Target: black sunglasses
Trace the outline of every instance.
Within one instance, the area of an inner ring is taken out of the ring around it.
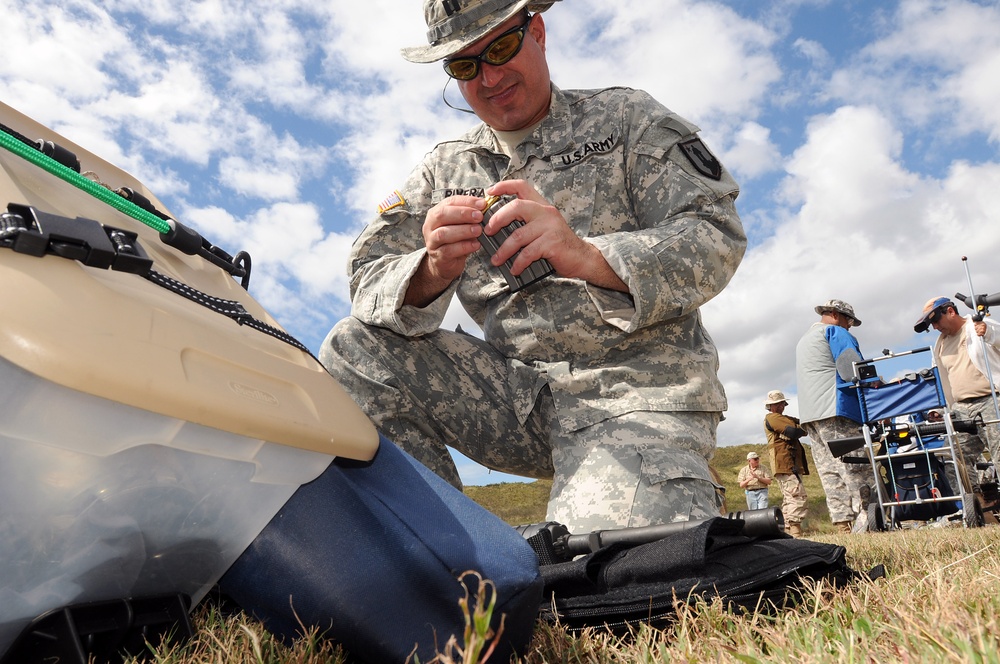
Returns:
[[[480,64],[484,62],[495,66],[499,66],[507,63],[517,55],[522,47],[526,30],[534,15],[529,15],[524,23],[503,33],[494,40],[477,56],[468,56],[446,59],[442,65],[449,76],[460,81],[468,81],[476,78],[480,70]]]

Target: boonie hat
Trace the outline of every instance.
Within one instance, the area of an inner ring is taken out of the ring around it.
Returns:
[[[431,63],[454,55],[482,38],[525,7],[530,11],[536,13],[544,12],[559,0],[424,0],[425,21],[428,27],[427,38],[429,45],[404,48],[400,51],[406,60],[416,63]]]
[[[759,455],[755,452],[752,451],[747,454],[746,459],[748,460],[755,459],[759,459]]]
[[[854,326],[860,326],[863,322],[856,317],[852,306],[844,301],[837,299],[831,299],[824,304],[816,306],[814,309],[816,313],[821,315],[827,311],[836,311],[852,319]]]
[[[768,392],[767,399],[764,403],[765,407],[774,404],[783,402],[787,403],[787,400],[784,395],[782,391],[778,390],[773,390]]]
[[[949,298],[941,296],[934,298],[926,302],[923,308],[921,317],[917,321],[914,326],[915,332],[921,333],[926,331],[930,325],[930,318],[937,310],[946,305],[950,305],[955,308],[954,302]]]

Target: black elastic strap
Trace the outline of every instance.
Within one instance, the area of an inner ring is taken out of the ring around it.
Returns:
[[[253,317],[239,302],[215,297],[193,288],[166,275],[150,270],[146,276],[148,280],[162,287],[201,305],[211,310],[234,320],[241,325],[245,325],[275,338],[311,355],[309,349],[296,339],[283,331]]]

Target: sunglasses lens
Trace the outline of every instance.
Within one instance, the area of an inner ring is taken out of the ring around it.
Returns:
[[[525,23],[512,29],[499,37],[487,46],[486,50],[478,56],[472,57],[463,57],[445,61],[444,66],[446,73],[455,79],[466,81],[474,79],[479,74],[479,63],[484,62],[496,66],[502,65],[508,62],[518,53],[523,42],[525,31],[531,19],[530,16]]]
[[[471,80],[478,74],[478,63],[473,59],[460,59],[448,62],[445,65],[446,72],[455,79],[462,80]]]
[[[523,32],[519,31],[512,34],[507,35],[494,42],[486,52],[483,57],[485,61],[493,65],[500,65],[504,64],[514,57],[518,51],[523,39]]]

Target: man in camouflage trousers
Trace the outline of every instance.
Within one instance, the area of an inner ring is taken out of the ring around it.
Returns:
[[[868,464],[848,464],[832,456],[828,441],[859,435],[862,419],[857,393],[851,387],[854,374],[853,363],[863,359],[858,342],[848,329],[862,325],[850,304],[834,298],[813,308],[821,317],[798,342],[796,350],[796,365],[799,411],[802,427],[810,437],[814,463],[826,496],[826,501],[831,520],[841,533],[850,533],[861,506],[860,488],[874,480]]]
[[[546,31],[541,15],[555,0],[424,0],[429,45],[402,50],[408,61],[428,63],[440,60],[482,122],[460,138],[437,145],[402,185],[379,205],[379,214],[357,238],[350,259],[352,316],[335,325],[319,356],[389,438],[457,487],[462,485],[446,444],[490,468],[523,476],[554,479],[546,518],[567,525],[572,533],[717,516],[722,505],[707,462],[714,452],[716,428],[726,404],[715,347],[701,323],[699,308],[727,285],[744,255],[746,240],[734,203],[739,187],[696,134],[698,129],[639,90],[620,88],[585,91],[560,90],[550,82],[545,55]],[[438,329],[454,294],[483,331],[485,338]],[[497,267],[507,261],[515,277],[543,257],[555,273],[515,292]],[[492,236],[516,219],[525,223],[492,254],[480,248],[480,234]],[[483,224],[486,196],[517,196]]]

